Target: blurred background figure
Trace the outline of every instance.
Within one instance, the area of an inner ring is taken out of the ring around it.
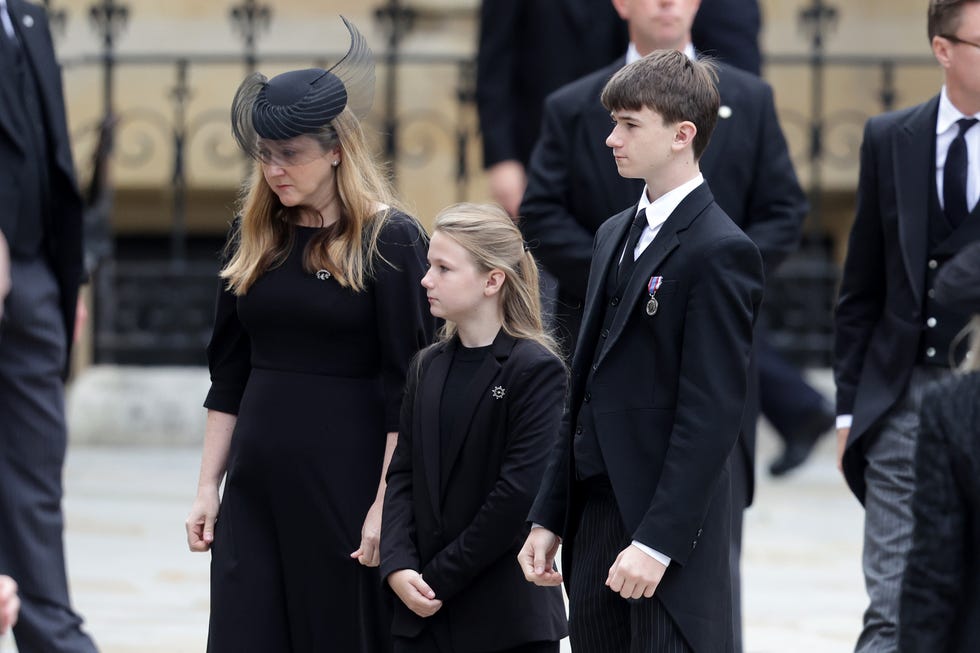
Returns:
[[[606,0],[484,0],[481,5],[479,46],[477,56],[477,106],[490,194],[512,217],[516,216],[526,185],[526,168],[540,129],[543,99],[553,90],[612,61],[621,54],[628,41],[625,26]]]
[[[701,5],[692,27],[692,40],[697,50],[747,72],[759,75],[761,70],[761,58],[759,38],[761,29],[761,13],[758,0],[702,0]]]
[[[903,653],[939,652],[964,653],[980,651],[980,563],[976,554],[980,549],[980,241],[964,249],[946,265],[936,278],[935,293],[937,302],[973,314],[972,321],[961,334],[969,339],[969,352],[960,366],[961,374],[944,380],[926,392],[921,409],[921,424],[915,459],[915,486],[912,502],[914,523],[912,545],[903,579],[899,623],[899,650]]]
[[[63,546],[62,472],[67,446],[63,380],[67,370],[75,323],[77,294],[82,277],[82,201],[76,186],[66,120],[61,78],[44,9],[23,0],[0,0],[0,208],[0,229],[6,237],[10,248],[10,293],[6,296],[0,335],[0,573],[10,573],[20,584],[22,606],[14,637],[22,651],[87,653],[96,651],[70,604]]]

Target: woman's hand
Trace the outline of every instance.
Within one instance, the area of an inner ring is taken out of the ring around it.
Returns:
[[[214,528],[218,513],[220,502],[217,486],[199,488],[198,493],[185,524],[189,548],[193,552],[205,552],[209,550],[214,538]]]
[[[435,598],[435,593],[418,572],[410,569],[402,569],[391,574],[388,578],[388,584],[406,606],[413,612],[419,616],[425,618],[432,616],[442,607],[442,601]]]
[[[379,545],[381,528],[383,501],[378,499],[371,506],[365,518],[361,531],[361,540],[359,548],[351,554],[351,558],[357,559],[363,566],[376,567],[380,565],[380,554]]]

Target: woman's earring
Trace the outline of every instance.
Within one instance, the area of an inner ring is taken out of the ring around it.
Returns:
[[[335,167],[336,167],[339,165],[340,161],[339,160],[335,160],[332,162],[332,166]]]

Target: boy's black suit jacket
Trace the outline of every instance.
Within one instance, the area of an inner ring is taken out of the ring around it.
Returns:
[[[444,605],[432,618],[421,619],[396,599],[393,634],[412,638],[428,627],[448,629],[455,649],[477,652],[511,648],[527,642],[561,639],[567,633],[566,618],[560,587],[540,588],[525,580],[516,558],[529,530],[525,521],[559,430],[568,377],[560,360],[535,342],[512,337],[501,331],[493,342],[492,351],[467,387],[459,414],[469,417],[469,424],[452,430],[466,435],[450,441],[450,468],[441,470],[440,429],[441,396],[459,338],[433,345],[419,354],[407,379],[398,443],[388,470],[381,541],[381,578],[403,568],[418,570]]]
[[[605,84],[625,63],[623,56],[614,63],[555,91],[546,101],[541,136],[535,148],[528,172],[528,187],[520,209],[522,230],[536,257],[559,281],[559,299],[572,327],[576,319],[574,307],[583,305],[596,231],[605,220],[638,200],[645,182],[621,177],[605,140],[613,125],[599,98]],[[724,109],[699,164],[718,205],[751,238],[761,252],[768,272],[774,271],[789,253],[796,249],[808,205],[797,179],[776,113],[771,86],[756,77],[722,63],[718,70],[718,89]],[[748,503],[753,496],[756,424],[758,413],[758,392],[753,379],[739,444],[740,458],[748,484]]]
[[[681,202],[637,261],[622,297],[606,297],[606,275],[621,254],[636,206],[614,216],[598,228],[592,260],[581,335],[573,360],[567,419],[529,518],[563,536],[563,575],[570,584],[576,582],[569,551],[577,545],[575,529],[583,499],[575,490],[572,432],[582,401],[590,402],[602,455],[625,524],[634,539],[669,556],[673,559],[656,593],[695,651],[728,651],[732,645],[730,565],[731,495],[728,462],[737,438],[745,401],[753,326],[763,294],[763,263],[758,249],[715,203],[707,184],[702,184]],[[646,313],[648,279],[655,274],[665,278],[657,294],[659,309],[652,317]],[[606,332],[602,324],[607,305],[619,306],[618,315]],[[586,395],[586,379],[595,372]]]

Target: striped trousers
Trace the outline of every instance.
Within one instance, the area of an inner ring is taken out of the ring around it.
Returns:
[[[569,593],[569,633],[573,653],[690,653],[691,649],[675,623],[656,596],[650,599],[624,599],[605,586],[609,569],[619,553],[631,543],[632,537],[625,529],[612,489],[606,484],[590,483],[571,553],[572,578]]]

